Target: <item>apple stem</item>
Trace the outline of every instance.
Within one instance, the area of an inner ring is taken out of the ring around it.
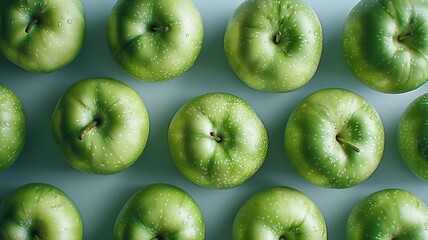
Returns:
[[[278,44],[280,41],[282,34],[282,32],[280,31],[278,31],[275,36],[274,41],[275,44]]]
[[[32,19],[25,29],[25,32],[28,33],[29,33],[31,29],[34,25],[38,23],[38,19],[34,18],[35,19]]]
[[[97,125],[98,125],[98,123],[95,119],[94,121],[90,122],[82,131],[79,135],[78,138],[79,140],[83,140],[84,137]]]
[[[155,26],[150,29],[153,31],[159,31],[168,32],[170,30],[169,26],[166,25],[162,27],[157,27]]]
[[[398,36],[398,40],[399,42],[403,42],[403,41],[405,38],[413,35],[413,32],[408,32],[408,33],[401,35]]]
[[[344,144],[352,149],[357,152],[360,152],[360,149],[356,146],[351,143],[345,139],[341,137],[338,135],[337,134],[336,139],[337,141],[343,144]]]
[[[221,137],[220,137],[214,132],[210,132],[210,135],[218,142],[220,142],[222,140]]]

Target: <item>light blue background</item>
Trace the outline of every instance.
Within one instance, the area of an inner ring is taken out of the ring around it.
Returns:
[[[0,200],[23,184],[31,182],[46,182],[59,187],[72,198],[80,210],[84,221],[85,240],[112,239],[112,230],[117,214],[125,202],[137,189],[151,183],[160,182],[170,183],[179,186],[192,195],[201,208],[205,217],[207,240],[230,239],[234,216],[243,202],[258,190],[275,185],[284,185],[296,188],[308,195],[320,208],[327,221],[329,240],[344,239],[346,219],[353,206],[370,193],[385,188],[397,187],[409,190],[428,202],[427,184],[414,176],[400,158],[396,145],[396,128],[401,114],[410,102],[427,91],[428,84],[410,93],[393,95],[376,92],[359,82],[346,67],[341,54],[341,39],[345,18],[357,0],[305,0],[319,16],[323,27],[324,41],[323,53],[319,69],[311,82],[299,90],[289,93],[269,93],[256,91],[248,87],[237,78],[228,66],[223,50],[224,31],[228,20],[242,0],[220,0],[214,1],[194,0],[203,17],[205,32],[203,48],[197,61],[190,70],[178,78],[163,83],[149,83],[136,80],[130,77],[117,66],[108,52],[106,41],[106,21],[116,0],[82,0],[86,12],[87,24],[87,34],[83,50],[73,63],[58,71],[50,74],[37,74],[26,72],[0,56],[0,81],[12,89],[22,100],[27,116],[28,127],[26,144],[23,153],[12,167],[0,173]],[[283,144],[283,132],[288,116],[299,101],[312,92],[329,87],[339,87],[351,90],[362,96],[377,108],[383,120],[386,132],[385,152],[381,164],[369,180],[355,187],[341,190],[320,188],[305,181],[291,167],[285,155]],[[68,86],[81,79],[101,76],[112,77],[127,83],[140,93],[149,111],[151,123],[150,136],[145,151],[135,165],[120,174],[104,176],[81,173],[69,166],[64,160],[54,142],[51,131],[51,118],[56,102]],[[269,135],[270,143],[266,162],[256,175],[242,185],[230,190],[205,189],[188,182],[176,169],[170,157],[167,142],[167,131],[170,120],[179,107],[192,98],[204,93],[217,91],[229,92],[242,98],[252,106],[265,124]]]

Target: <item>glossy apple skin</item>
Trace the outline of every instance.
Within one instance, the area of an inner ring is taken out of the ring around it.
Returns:
[[[84,10],[80,0],[35,0],[31,1],[23,0],[3,0],[0,4],[0,49],[4,56],[14,63],[22,68],[32,72],[41,73],[52,72],[61,68],[73,61],[79,53],[83,45],[86,27]],[[38,21],[26,32],[27,28],[34,19]]]
[[[205,239],[205,222],[201,211],[199,207],[192,197],[185,191],[173,185],[160,183],[156,183],[147,186],[139,190],[129,198],[121,210],[116,220],[114,227],[114,240],[152,240],[156,239],[185,240],[201,240]]]
[[[268,138],[266,129],[261,120],[250,106],[240,98],[232,94],[217,92],[204,94],[194,98],[182,106],[176,113],[171,121],[168,132],[168,140],[170,152],[173,160],[178,169],[188,180],[199,185],[210,188],[232,188],[241,184],[251,177],[262,165],[266,156],[268,145]],[[217,135],[221,140],[216,139]]]
[[[249,86],[257,90],[273,92],[290,92],[302,87],[310,81],[318,68],[322,50],[322,28],[318,17],[311,7],[300,0],[247,0],[242,2],[234,12],[227,25],[224,40],[224,48],[226,56],[231,68],[240,79]]]
[[[379,164],[383,155],[384,145],[384,130],[382,120],[374,107],[360,96],[348,90],[336,88],[329,88],[316,91],[302,100],[292,112],[287,122],[285,130],[285,146],[286,154],[292,166],[303,177],[310,182],[323,187],[340,188],[345,188],[357,185],[368,178],[375,170]]]
[[[348,217],[346,231],[346,240],[392,239],[403,240],[424,240],[428,239],[428,208],[424,202],[412,193],[402,189],[383,189],[368,196],[354,206]]]
[[[376,90],[387,93],[399,93],[411,91],[419,87],[427,81],[428,77],[428,31],[428,3],[423,0],[361,0],[350,12],[346,21],[343,36],[343,52],[344,58],[353,74],[362,82]]]
[[[321,211],[310,198],[303,193],[293,188],[282,186],[277,186],[264,189],[251,196],[241,207],[235,217],[233,225],[233,240],[285,240],[289,239],[310,240],[327,240],[327,232],[325,220]]]
[[[20,155],[25,144],[26,130],[26,118],[23,106],[17,95],[10,89],[4,85],[0,84],[0,171],[9,168],[17,159]]]
[[[54,186],[44,183],[29,183],[18,188],[10,195],[4,199],[0,205],[0,239],[9,240],[28,240],[26,239],[37,240],[51,239],[60,240],[83,240],[83,224],[80,213],[77,207],[69,197],[61,190]]]
[[[428,181],[428,94],[423,94],[410,103],[402,115],[398,125],[397,140],[397,144],[402,158],[409,167],[412,172],[422,180]]]
[[[141,155],[147,142],[149,133],[149,116],[145,105],[140,95],[128,85],[115,79],[109,78],[90,78],[78,81],[69,87],[60,98],[55,108],[52,120],[52,127],[55,140],[60,150],[69,164],[80,171],[98,174],[112,174],[120,172],[130,167]]]
[[[107,33],[108,46],[111,54],[120,67],[132,76],[137,79],[148,81],[162,81],[171,79],[177,77],[189,69],[195,62],[201,51],[204,33],[202,18],[198,10],[191,0],[118,0],[111,12],[109,19]]]

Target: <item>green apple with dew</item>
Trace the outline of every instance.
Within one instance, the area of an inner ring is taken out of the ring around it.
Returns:
[[[303,177],[310,182],[323,187],[338,188],[345,188],[354,186],[364,181],[371,176],[379,164],[383,155],[384,147],[384,129],[382,121],[376,109],[367,101],[355,93],[345,89],[329,88],[316,91],[303,99],[292,112],[286,124],[284,137],[286,154],[293,168]]]
[[[3,170],[11,166],[17,159],[20,155],[25,144],[26,128],[26,118],[23,106],[17,95],[10,89],[4,85],[0,83],[0,170]]]
[[[0,239],[7,240],[48,240],[52,239],[59,240],[83,240],[83,224],[79,210],[70,197],[66,195],[63,191],[52,185],[44,183],[30,183],[20,187],[4,199],[0,204]]]
[[[111,12],[108,23],[107,36],[108,44],[111,55],[121,68],[132,76],[137,79],[148,81],[162,81],[171,79],[177,77],[192,67],[199,55],[202,47],[204,32],[202,18],[199,11],[191,0],[118,0]]]
[[[4,55],[9,60],[22,68],[31,72],[42,73],[52,72],[61,68],[73,61],[80,52],[83,45],[86,30],[85,15],[83,7],[80,0],[34,0],[30,1],[26,0],[3,0],[0,4],[0,50]]]
[[[378,91],[388,93],[399,93],[411,91],[419,87],[428,80],[428,27],[428,3],[424,0],[362,0],[353,7],[346,20],[343,35],[343,53],[345,61],[354,75],[362,82],[368,86]]]
[[[301,0],[245,0],[240,4],[231,17],[227,25],[224,37],[224,48],[227,59],[234,73],[247,85],[257,90],[273,92],[289,92],[302,87],[310,81],[318,68],[322,51],[322,28],[319,18],[312,8]]]
[[[186,192],[180,188],[169,184],[155,183],[142,188],[132,195],[125,204],[117,217],[114,227],[114,240],[160,240],[164,239],[173,240],[205,240],[205,222],[201,210],[193,198]]]
[[[365,240],[372,239],[405,240],[424,240],[428,239],[428,208],[423,201],[411,192],[401,189],[396,189],[393,188],[380,190],[366,197],[354,206],[349,215],[346,227],[346,240]]]
[[[174,162],[179,171],[190,181],[199,185],[209,188],[232,188],[241,184],[254,175],[264,162],[268,146],[268,139],[267,132],[263,123],[254,110],[242,99],[229,93],[214,92],[198,96],[186,103],[177,111],[171,121],[168,131],[168,142],[171,155]]]
[[[63,94],[55,107],[52,119],[52,127],[55,140],[60,150],[69,164],[80,171],[98,174],[112,174],[120,172],[130,167],[141,155],[147,142],[149,133],[149,116],[142,98],[134,89],[122,82],[111,78],[87,78],[79,81],[70,86]]]
[[[303,193],[293,188],[282,186],[277,186],[264,189],[256,193],[247,200],[240,208],[234,219],[233,228],[233,240],[286,240],[290,239],[309,240],[327,240],[327,230],[325,220],[321,211],[311,199]]]
[[[421,179],[428,181],[428,94],[423,94],[410,103],[402,115],[398,125],[397,140],[397,144],[402,158],[413,173]]]

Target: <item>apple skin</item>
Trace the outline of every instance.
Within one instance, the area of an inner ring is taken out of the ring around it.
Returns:
[[[38,73],[45,73],[52,72],[61,68],[73,61],[77,56],[82,48],[85,36],[86,26],[84,10],[80,0],[39,0],[35,1],[19,0],[3,0],[0,4],[0,49],[4,56],[17,65],[28,71]],[[29,24],[36,19],[38,23]]]
[[[291,187],[279,186],[264,189],[251,196],[241,207],[235,217],[233,225],[233,240],[285,240],[289,239],[310,240],[327,240],[327,232],[325,220],[321,211],[310,198],[303,193]]]
[[[18,188],[10,195],[4,199],[0,205],[0,239],[24,240],[29,239],[40,240],[44,239],[67,240],[83,240],[83,224],[80,213],[77,207],[73,202],[63,191],[52,185],[44,183],[29,183]]]
[[[178,170],[190,181],[204,187],[221,189],[236,187],[250,178],[263,164],[267,153],[268,143],[267,132],[263,123],[251,107],[239,97],[228,93],[215,92],[204,94],[194,98],[182,106],[176,113],[171,121],[168,132],[168,141],[171,156]]]
[[[26,118],[24,109],[20,100],[14,92],[3,84],[0,84],[0,171],[9,168],[17,159],[20,155],[25,144],[26,132]]]
[[[423,94],[417,98],[411,103],[409,105],[403,113],[398,125],[397,138],[397,145],[402,158],[414,174],[421,179],[428,182],[428,94]]]
[[[292,112],[287,122],[284,137],[286,154],[293,168],[303,177],[310,182],[323,187],[338,188],[345,188],[354,186],[366,180],[375,170],[379,164],[383,155],[384,147],[384,129],[382,121],[377,111],[371,104],[355,93],[345,89],[335,88],[328,88],[314,92],[301,101]]]
[[[322,51],[322,28],[318,17],[311,7],[300,0],[247,0],[242,2],[234,12],[227,25],[224,38],[224,48],[227,59],[233,71],[243,82],[252,88],[263,91],[274,92],[290,92],[302,87],[310,81],[318,68]]]
[[[395,240],[424,240],[428,239],[428,208],[424,202],[416,196],[410,192],[402,189],[392,189],[384,189],[371,194],[354,206],[349,215],[346,228],[346,240],[388,239]]]
[[[205,224],[202,212],[197,204],[191,196],[183,190],[173,185],[161,183],[156,183],[147,186],[139,190],[130,197],[121,210],[116,220],[114,227],[114,240],[159,240],[163,239],[178,240],[201,240],[205,239]]]
[[[141,155],[147,142],[149,134],[149,116],[142,98],[134,89],[124,83],[112,78],[87,78],[79,81],[68,88],[63,94],[56,105],[52,119],[52,127],[55,140],[66,160],[69,164],[80,171],[98,174],[112,174],[120,172],[130,167]]]
[[[345,61],[354,75],[362,82],[368,86],[378,91],[388,93],[399,93],[411,91],[419,87],[428,80],[428,37],[428,4],[423,0],[361,0],[350,12],[346,21],[343,36],[343,53]]]
[[[204,32],[202,18],[199,11],[191,0],[118,0],[111,12],[108,23],[107,36],[109,49],[114,59],[122,69],[137,79],[148,81],[164,81],[177,77],[192,67],[199,55],[202,47]]]

